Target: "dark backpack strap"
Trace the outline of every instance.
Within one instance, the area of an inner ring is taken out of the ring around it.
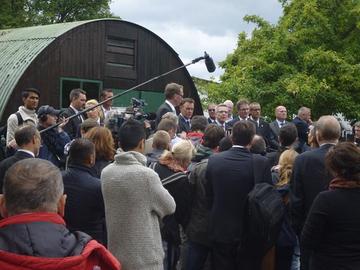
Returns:
[[[18,126],[22,125],[24,121],[23,120],[22,116],[21,116],[20,112],[17,111],[15,114],[17,116]]]

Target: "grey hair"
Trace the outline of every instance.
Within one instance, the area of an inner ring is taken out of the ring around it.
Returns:
[[[18,162],[8,169],[4,179],[3,193],[5,198],[6,205],[9,215],[19,214],[29,212],[57,212],[57,208],[58,202],[64,191],[62,176],[60,170],[50,162],[46,160],[34,158],[28,158]]]

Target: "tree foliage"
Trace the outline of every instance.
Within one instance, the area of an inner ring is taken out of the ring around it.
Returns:
[[[220,65],[226,70],[221,78],[222,83],[209,90],[209,98],[218,102],[229,98],[235,101],[242,97],[261,102],[265,114],[272,116],[275,107],[280,104],[286,106],[291,113],[296,113],[300,106],[310,107],[315,117],[325,114],[342,113],[348,118],[360,118],[360,1],[346,0],[279,0],[282,4],[284,12],[278,23],[274,26],[257,16],[245,16],[244,21],[257,25],[249,39],[244,32],[239,34],[237,48]]]
[[[30,0],[3,0],[0,9],[0,29],[37,25],[68,22],[82,20],[110,17],[114,17],[110,11],[109,4],[111,0]]]

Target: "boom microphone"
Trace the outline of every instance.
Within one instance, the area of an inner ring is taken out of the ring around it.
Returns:
[[[208,71],[209,72],[211,73],[215,71],[216,68],[213,60],[205,51],[204,54],[205,64]]]

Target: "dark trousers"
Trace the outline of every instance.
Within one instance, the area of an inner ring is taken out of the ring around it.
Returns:
[[[309,263],[310,255],[310,251],[305,249],[300,246],[300,269],[302,270],[306,270],[310,269]]]
[[[275,269],[278,270],[287,270],[291,269],[292,262],[294,251],[294,247],[286,247],[276,246],[275,265]]]
[[[261,266],[262,256],[256,256],[247,251],[245,247],[239,250],[239,243],[214,243],[213,247],[212,258],[212,269],[215,270],[260,270]]]
[[[164,269],[167,270],[176,270],[177,268],[178,261],[180,256],[180,250],[179,246],[173,244],[173,243],[165,241],[163,241],[163,246],[165,255],[164,260]]]
[[[211,250],[211,248],[207,246],[195,242],[189,241],[188,242],[188,248],[187,257],[186,270],[199,270],[203,269],[207,259],[210,254]]]

